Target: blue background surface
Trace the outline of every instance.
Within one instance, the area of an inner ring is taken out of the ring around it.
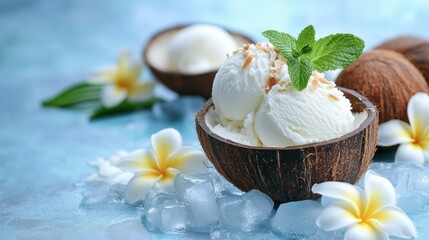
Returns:
[[[78,184],[88,175],[96,170],[87,163],[99,157],[109,157],[119,150],[130,150],[149,146],[149,135],[165,127],[174,127],[181,131],[187,144],[198,145],[192,115],[177,123],[155,121],[149,110],[89,123],[87,110],[71,110],[45,109],[40,106],[41,101],[69,85],[82,80],[98,66],[116,61],[116,56],[121,49],[131,49],[138,57],[144,45],[151,35],[164,28],[176,24],[202,21],[216,23],[245,33],[257,40],[263,40],[260,32],[267,29],[277,29],[297,35],[300,29],[313,23],[319,37],[336,32],[349,32],[359,36],[366,41],[367,50],[387,39],[400,34],[414,34],[429,38],[427,27],[429,20],[429,2],[425,0],[411,1],[366,0],[360,1],[347,0],[307,1],[238,1],[228,0],[206,1],[191,0],[175,1],[119,1],[111,0],[95,1],[1,0],[0,8],[0,239],[117,239],[124,230],[118,226],[125,221],[131,226],[126,232],[136,231],[143,239],[148,236],[144,229],[136,230],[140,214],[137,210],[122,204],[107,205],[86,209],[80,207],[82,189]],[[429,222],[427,218],[415,219],[422,238],[429,235],[424,229]],[[171,98],[175,95],[160,87],[158,90]],[[166,239],[175,237],[155,235],[154,239]],[[151,78],[147,71],[144,78]]]

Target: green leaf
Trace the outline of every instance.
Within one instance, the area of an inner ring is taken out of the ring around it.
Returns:
[[[79,83],[72,86],[66,89],[55,96],[51,98],[46,100],[42,103],[44,107],[55,107],[66,108],[71,107],[75,105],[87,102],[95,101],[99,101],[100,98],[102,85],[91,84],[84,82],[83,83]]]
[[[313,70],[312,68],[311,61],[308,57],[303,56],[299,58],[294,58],[288,59],[288,69],[293,87],[299,91],[301,91],[307,87],[309,79],[311,75]]]
[[[144,109],[147,109],[157,102],[162,102],[163,100],[159,98],[152,98],[145,101],[133,103],[129,102],[123,102],[113,107],[107,108],[102,106],[97,109],[91,114],[90,119],[91,120],[92,120],[113,115],[131,112]]]
[[[297,39],[296,45],[296,49],[298,52],[307,53],[308,53],[310,48],[310,51],[315,41],[315,31],[312,25],[309,25],[301,31]],[[305,52],[303,51],[305,48]]]
[[[351,34],[335,34],[320,39],[316,42],[314,44],[313,50],[311,51],[310,56],[312,63],[313,68],[319,72],[324,72],[329,70],[333,70],[346,67],[356,60],[362,53],[365,45],[363,40]]]
[[[279,51],[284,57],[289,58],[292,56],[292,50],[296,50],[296,39],[292,36],[286,33],[279,32],[274,30],[267,30],[262,33],[262,35],[268,39]]]

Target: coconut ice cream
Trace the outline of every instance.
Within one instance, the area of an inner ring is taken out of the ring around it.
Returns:
[[[205,24],[194,24],[179,31],[173,36],[168,45],[169,58],[169,62],[171,69],[184,73],[192,74],[196,74],[213,70],[219,68],[226,59],[226,54],[232,51],[238,47],[236,42],[232,36],[228,32],[221,28],[213,25]]]
[[[351,103],[339,89],[335,88],[335,83],[326,80],[323,74],[313,71],[306,88],[301,91],[296,90],[292,85],[286,62],[275,47],[270,43],[259,43],[255,45],[245,45],[233,53],[220,68],[215,78],[212,93],[214,108],[209,111],[206,118],[207,125],[217,134],[229,140],[248,145],[279,147],[293,146],[323,141],[340,137],[358,127],[365,117],[355,117],[351,110]]]

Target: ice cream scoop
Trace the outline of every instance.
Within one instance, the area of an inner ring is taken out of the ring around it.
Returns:
[[[211,97],[213,81],[219,67],[226,59],[226,54],[233,51],[235,47],[222,53],[218,51],[209,53],[209,57],[216,53],[222,60],[214,68],[198,73],[183,72],[174,66],[171,54],[170,48],[173,47],[171,40],[180,32],[196,25],[194,24],[176,26],[160,31],[153,36],[145,46],[143,53],[144,62],[145,62],[153,74],[162,84],[181,95],[197,95],[202,96],[207,99]],[[236,42],[235,46],[240,46],[246,43],[251,43],[254,41],[247,36],[237,32],[225,29],[226,32],[231,35],[234,41]],[[187,48],[189,52],[187,54],[197,54],[198,47]],[[174,62],[180,63],[179,56],[176,56]],[[173,51],[178,51],[186,52],[184,49],[177,49]],[[201,59],[201,56],[190,60],[193,62],[197,59]],[[175,46],[181,48],[180,44]],[[208,46],[211,44],[206,44],[203,46]],[[191,38],[190,42],[195,41]],[[186,54],[186,58],[190,56]],[[189,42],[184,42],[188,44]]]
[[[287,83],[284,85],[275,85],[264,98],[264,100],[256,113],[254,125],[259,138],[263,145],[268,146],[291,146],[323,141],[339,137],[353,130],[355,119],[351,111],[351,106],[350,102],[341,91],[334,87],[335,83],[326,81],[321,74],[314,72],[309,82],[310,86],[300,92],[294,89]]]
[[[171,67],[173,70],[177,70],[183,73],[195,74],[205,72],[219,68],[224,62],[226,58],[226,54],[231,52],[238,47],[236,42],[232,36],[228,32],[221,28],[214,25],[204,24],[195,24],[180,30],[173,36],[168,45],[169,57]]]
[[[292,85],[288,72],[287,64],[274,46],[269,43],[258,43],[244,46],[233,53],[220,68],[215,78],[212,93],[215,110],[207,115],[209,125],[214,132],[230,140],[249,145],[258,145],[274,147],[283,147],[307,144],[337,138],[353,130],[361,124],[355,122],[355,118],[352,113],[350,102],[341,91],[335,88],[335,83],[327,81],[322,74],[314,71],[307,87],[302,91],[296,90]]]
[[[270,71],[272,60],[271,58],[275,53],[271,44],[261,45],[252,45],[245,45],[226,60],[217,73],[214,80],[212,94],[213,101],[219,114],[227,119],[240,121],[245,119],[250,112],[254,112],[259,106],[263,99],[264,95],[264,88],[267,80],[270,76]],[[264,47],[268,52],[263,51]],[[272,53],[268,53],[269,49]]]

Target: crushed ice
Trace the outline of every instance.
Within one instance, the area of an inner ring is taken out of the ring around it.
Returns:
[[[214,169],[210,169],[207,174],[196,177],[183,174],[178,174],[175,179],[175,193],[165,193],[152,190],[135,206],[142,209],[141,221],[147,230],[153,234],[175,234],[187,236],[191,233],[199,237],[203,234],[207,238],[215,240],[220,239],[315,239],[343,239],[343,232],[339,231],[331,232],[325,232],[316,226],[315,221],[322,208],[330,199],[324,199],[320,201],[308,200],[285,203],[274,209],[274,202],[265,194],[257,190],[253,190],[246,193],[239,190],[226,180]],[[412,163],[372,163],[370,169],[390,180],[395,188],[399,207],[412,218],[427,214],[429,208],[429,167],[416,165]],[[124,203],[122,194],[125,186],[118,182],[94,181],[87,182],[81,207],[90,207],[95,204]],[[362,186],[362,181],[357,184]]]

